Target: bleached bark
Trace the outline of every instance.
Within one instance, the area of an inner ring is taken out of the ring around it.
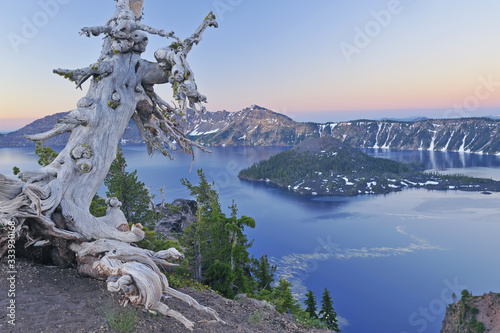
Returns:
[[[205,29],[210,26],[217,26],[214,15],[210,13],[193,35],[183,41],[176,37],[174,33],[150,27],[141,23],[143,0],[118,0],[115,13],[104,26],[82,28],[81,34],[88,36],[104,35],[104,44],[98,61],[87,67],[73,70],[59,69],[53,71],[80,86],[90,78],[90,86],[86,96],[80,99],[75,110],[59,121],[51,131],[27,137],[32,140],[43,140],[67,132],[71,133],[67,144],[51,164],[38,170],[20,172],[21,180],[13,180],[0,175],[0,222],[4,227],[11,221],[16,222],[15,235],[26,246],[45,246],[49,243],[61,253],[68,248],[75,252],[80,271],[95,277],[110,278],[109,287],[113,291],[123,290],[131,302],[177,318],[192,329],[192,323],[159,301],[164,293],[174,294],[192,304],[198,303],[186,296],[173,291],[156,265],[170,265],[162,257],[167,254],[146,251],[128,244],[143,239],[144,235],[141,225],[135,225],[129,230],[126,218],[119,208],[120,204],[116,199],[107,199],[108,209],[104,217],[96,218],[90,214],[89,209],[93,197],[102,183],[116,155],[118,144],[131,118],[136,123],[146,143],[149,155],[155,150],[171,158],[170,150],[180,149],[193,155],[193,145],[204,151],[204,147],[187,139],[178,126],[177,119],[185,115],[187,105],[205,110],[201,103],[207,99],[198,92],[193,75],[186,58],[193,45],[199,42]],[[155,51],[156,64],[141,59],[141,53],[145,51],[148,40],[146,33],[174,39],[170,46]],[[154,92],[154,84],[171,83],[178,105],[169,105]],[[0,256],[6,247],[5,229],[0,230]],[[210,313],[220,321],[214,310],[195,305],[202,310]],[[179,256],[170,250],[171,259]]]

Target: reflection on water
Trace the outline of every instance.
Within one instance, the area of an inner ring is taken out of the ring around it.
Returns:
[[[366,153],[372,156],[391,159],[403,162],[424,162],[426,169],[439,170],[443,170],[453,168],[472,168],[477,167],[496,168],[500,168],[500,156],[495,155],[463,153],[455,152],[430,151],[426,150],[408,151],[403,151],[386,149],[361,149]]]
[[[445,308],[434,310],[425,328],[415,323],[422,319],[418,312],[440,298],[449,281],[457,281],[475,294],[500,290],[500,265],[492,265],[500,252],[500,218],[500,193],[494,193],[488,196],[475,192],[433,191],[412,189],[386,195],[355,197],[320,197],[302,196],[282,188],[263,183],[240,181],[236,176],[239,170],[285,149],[273,147],[242,147],[212,148],[212,154],[197,153],[191,173],[191,156],[175,154],[176,160],[172,162],[158,154],[149,158],[143,146],[124,146],[124,152],[130,170],[138,169],[138,177],[155,191],[164,185],[168,201],[189,197],[189,193],[179,182],[184,176],[194,183],[198,182],[195,169],[203,168],[209,181],[215,181],[222,207],[228,214],[228,207],[234,198],[240,215],[252,216],[256,220],[257,228],[246,231],[250,239],[256,239],[250,253],[258,257],[265,253],[279,266],[279,272],[294,282],[294,291],[301,295],[310,288],[319,298],[325,287],[331,291],[336,311],[343,319],[342,331],[348,333],[383,332],[436,332],[440,330]],[[428,169],[500,179],[500,156],[418,151],[370,150],[369,154],[405,162],[422,161]],[[0,149],[0,173],[11,174],[12,166],[16,165],[23,169],[38,169],[33,149]]]

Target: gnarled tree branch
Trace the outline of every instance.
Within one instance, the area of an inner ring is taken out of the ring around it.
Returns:
[[[115,13],[105,25],[81,29],[83,35],[92,36],[105,35],[103,47],[98,61],[88,67],[72,70],[57,68],[54,72],[76,83],[78,88],[92,76],[87,94],[78,101],[76,109],[59,121],[49,132],[27,136],[31,140],[44,140],[67,132],[71,133],[66,146],[50,164],[38,170],[24,171],[20,174],[22,181],[0,176],[0,225],[15,224],[15,237],[27,252],[35,247],[51,250],[56,262],[76,262],[80,272],[101,279],[108,279],[108,289],[113,292],[120,291],[124,293],[126,302],[144,305],[146,309],[174,317],[191,329],[194,324],[179,313],[167,307],[162,301],[165,295],[172,295],[213,316],[215,321],[223,322],[213,309],[202,306],[192,298],[170,288],[167,280],[158,267],[175,265],[164,259],[178,259],[182,255],[174,249],[156,252],[141,249],[130,244],[143,239],[142,225],[133,225],[131,230],[116,198],[106,199],[108,207],[105,216],[97,218],[90,214],[89,209],[92,199],[105,178],[117,151],[117,146],[131,118],[136,122],[150,154],[155,150],[172,158],[169,152],[178,148],[193,155],[193,146],[205,151],[204,147],[188,139],[179,127],[179,116],[185,116],[187,106],[204,111],[205,96],[200,94],[194,81],[194,75],[186,58],[193,45],[198,44],[207,27],[217,27],[214,14],[210,13],[191,37],[182,41],[171,32],[153,28],[141,23],[143,0],[118,0]],[[177,40],[168,47],[159,50],[154,54],[159,63],[150,63],[140,58],[148,43],[147,33]],[[177,105],[169,105],[154,92],[154,84],[172,84]],[[0,228],[0,256],[5,253],[7,240],[4,228]]]

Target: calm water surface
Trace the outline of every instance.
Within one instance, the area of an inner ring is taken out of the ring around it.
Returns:
[[[173,162],[159,155],[149,158],[143,146],[125,146],[124,151],[130,170],[138,169],[139,178],[155,191],[164,185],[167,200],[189,197],[189,193],[180,183],[179,179],[185,177],[197,183],[196,169],[203,168],[210,181],[215,181],[222,206],[227,208],[235,198],[240,214],[254,217],[258,227],[247,231],[250,239],[256,239],[250,253],[258,257],[266,252],[279,267],[278,272],[293,282],[295,292],[301,296],[310,288],[319,300],[325,287],[331,291],[335,309],[343,322],[342,331],[347,333],[396,332],[439,332],[447,304],[452,302],[451,293],[459,294],[464,287],[476,295],[491,291],[500,292],[500,266],[497,259],[500,252],[500,194],[485,195],[472,192],[409,190],[388,195],[347,198],[302,196],[265,184],[240,181],[236,176],[239,170],[285,149],[274,147],[247,148],[243,147],[214,148],[211,154],[198,153],[190,174],[191,160],[189,156],[178,154]],[[458,173],[500,180],[500,156],[418,151],[367,150],[369,154],[401,161],[422,161],[428,169],[446,173]],[[4,149],[0,150],[0,173],[10,174],[13,164],[25,169],[38,168],[33,149]]]

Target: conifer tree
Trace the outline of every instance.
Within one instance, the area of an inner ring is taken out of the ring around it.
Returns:
[[[256,259],[252,257],[252,272],[255,278],[256,282],[257,291],[268,290],[270,293],[272,289],[272,285],[274,281],[274,274],[277,268],[275,265],[271,265],[268,260],[267,253],[260,258],[261,259]]]
[[[154,226],[158,220],[158,216],[154,211],[150,210],[150,206],[151,198],[148,190],[143,182],[138,180],[137,174],[137,170],[130,172],[126,171],[127,163],[120,147],[118,147],[116,158],[112,163],[104,182],[108,189],[106,193],[107,197],[116,197],[122,204],[121,209],[124,213],[128,222],[134,223],[140,223],[147,226]]]
[[[232,216],[228,217],[221,211],[218,194],[214,188],[214,184],[209,184],[204,173],[200,168],[198,172],[199,184],[193,185],[188,179],[181,179],[181,183],[187,187],[191,194],[196,198],[198,205],[196,221],[188,226],[184,232],[183,241],[188,249],[187,254],[194,266],[195,278],[202,282],[204,273],[206,271],[205,282],[228,297],[232,297],[235,292],[242,293],[252,292],[250,277],[247,267],[250,263],[248,249],[251,245],[244,233],[244,227],[255,227],[254,219],[244,216],[238,218],[236,205],[234,201],[230,207]],[[224,279],[224,283],[219,282]]]
[[[305,301],[306,309],[305,311],[310,314],[310,318],[318,318],[317,313],[317,304],[314,293],[310,290],[309,289],[305,297],[307,297]]]
[[[194,265],[194,276],[199,282],[203,281],[203,268],[210,266],[203,267],[203,263],[211,260],[207,250],[209,230],[209,222],[210,217],[216,215],[219,210],[218,195],[207,180],[203,170],[199,169],[197,172],[199,180],[198,185],[193,185],[190,181],[185,178],[181,179],[181,184],[185,186],[189,190],[191,195],[196,199],[197,205],[196,220],[185,228],[182,239],[187,248],[186,254],[190,260]]]
[[[279,281],[277,286],[273,288],[272,294],[273,302],[276,306],[276,310],[281,313],[285,313],[298,314],[302,310],[296,298],[292,294],[290,287],[291,287],[291,283],[286,280],[283,276]]]
[[[320,316],[321,321],[325,323],[328,328],[336,332],[340,332],[337,321],[337,315],[333,307],[333,302],[329,292],[326,287],[322,295],[322,306],[320,312],[321,318]]]

